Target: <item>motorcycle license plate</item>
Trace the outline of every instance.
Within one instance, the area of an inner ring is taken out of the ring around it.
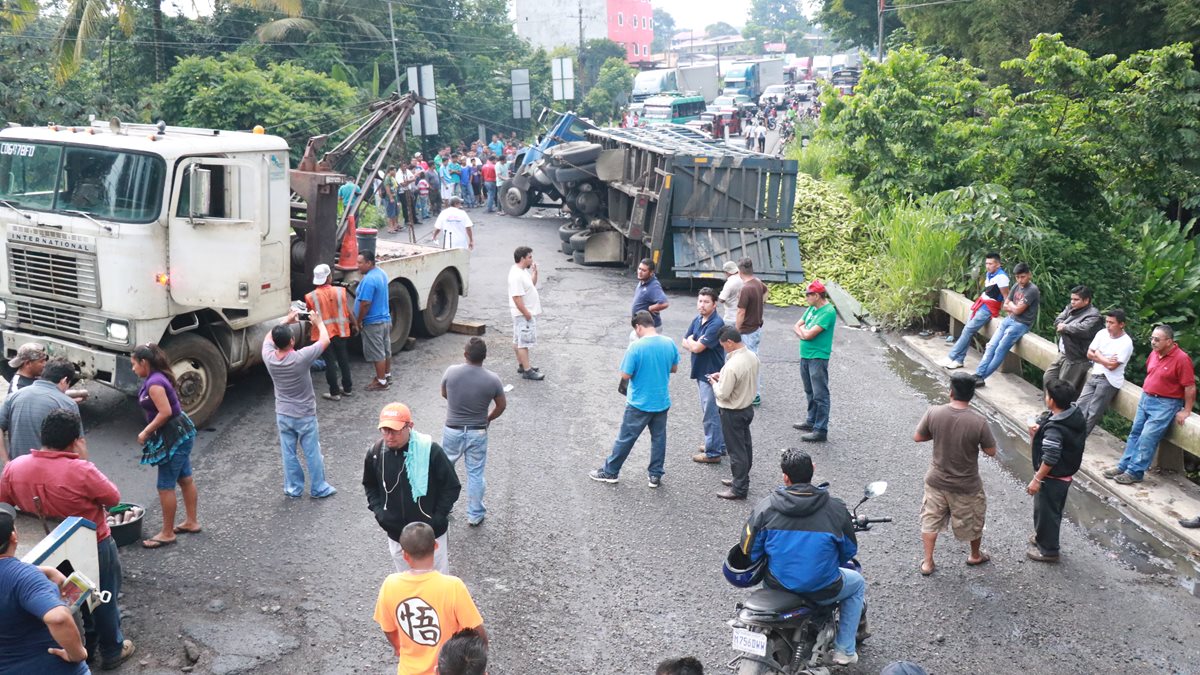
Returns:
[[[765,634],[756,632],[742,628],[735,628],[733,630],[732,645],[733,649],[745,652],[759,656],[766,656],[767,646],[767,637]]]

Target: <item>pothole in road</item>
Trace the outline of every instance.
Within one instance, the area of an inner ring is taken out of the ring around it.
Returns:
[[[1118,503],[1091,490],[1088,480],[1080,476],[1065,509],[1064,518],[1078,525],[1089,539],[1109,552],[1110,557],[1141,573],[1149,575],[1169,575],[1193,594],[1200,595],[1200,568],[1188,555],[1189,546],[1159,531],[1149,523],[1142,521]],[[985,414],[994,436],[1003,440],[996,459],[1005,471],[1024,484],[1031,480],[1034,473],[1030,460],[1031,450],[1028,441],[1001,422],[992,414]],[[890,346],[884,357],[887,367],[909,386],[923,395],[932,404],[948,403],[946,385],[900,350]]]

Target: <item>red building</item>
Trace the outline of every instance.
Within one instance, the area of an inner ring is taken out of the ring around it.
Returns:
[[[607,0],[607,35],[609,39],[624,46],[626,50],[626,60],[631,64],[650,60],[650,46],[653,40],[653,9],[650,0]]]

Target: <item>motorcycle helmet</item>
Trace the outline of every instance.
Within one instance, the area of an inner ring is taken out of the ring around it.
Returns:
[[[766,569],[767,556],[763,556],[756,562],[752,562],[742,551],[740,545],[734,545],[730,550],[723,565],[723,572],[728,582],[737,587],[748,588],[759,584],[765,575]]]

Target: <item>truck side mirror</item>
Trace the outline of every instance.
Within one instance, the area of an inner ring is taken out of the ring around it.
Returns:
[[[204,217],[211,215],[211,170],[200,168],[193,163],[188,169],[189,187],[189,218]]]

